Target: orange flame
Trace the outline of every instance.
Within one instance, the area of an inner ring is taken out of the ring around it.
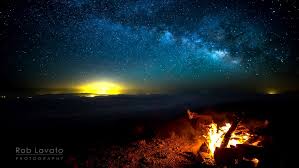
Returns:
[[[213,157],[216,147],[220,147],[224,137],[227,131],[230,129],[231,125],[230,123],[227,123],[223,126],[219,128],[217,128],[217,124],[213,123],[209,125],[208,135],[204,137],[207,139],[208,145],[210,152],[211,156]],[[228,144],[227,147],[234,146],[235,146],[238,144],[242,144],[248,140],[250,136],[250,134],[246,132],[242,132],[239,134],[235,134],[237,133],[233,132],[230,139]]]

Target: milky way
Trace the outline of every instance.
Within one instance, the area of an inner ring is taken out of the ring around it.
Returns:
[[[1,12],[1,16],[7,29],[1,36],[8,36],[15,32],[8,42],[16,45],[4,50],[13,56],[14,63],[10,70],[21,81],[35,86],[39,83],[45,87],[61,85],[66,86],[71,86],[83,81],[106,79],[119,81],[139,86],[149,86],[170,85],[174,87],[181,84],[190,85],[195,82],[208,84],[208,81],[235,81],[248,78],[272,78],[277,73],[283,72],[290,59],[289,37],[292,32],[284,28],[277,16],[280,10],[287,5],[291,16],[292,12],[297,11],[296,6],[290,2],[272,3],[250,1],[246,2],[226,1],[209,2],[205,1],[145,0],[129,1],[65,0],[61,1],[53,0],[54,1],[30,2],[20,5],[13,5]],[[263,7],[259,7],[262,3]]]

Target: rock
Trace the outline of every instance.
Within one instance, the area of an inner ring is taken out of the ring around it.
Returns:
[[[145,140],[142,140],[138,141],[139,146],[140,145],[144,145],[142,146],[146,145],[146,141]]]
[[[199,150],[199,152],[204,152],[208,153],[209,151],[208,145],[204,142],[200,147]]]
[[[195,155],[191,152],[185,152],[181,153],[182,156],[191,161],[196,161],[197,159]]]
[[[167,154],[163,152],[156,152],[154,155],[155,158],[163,159],[167,158]]]
[[[139,160],[140,166],[140,167],[144,167],[143,168],[147,167],[151,167],[152,163],[151,160],[144,156]]]

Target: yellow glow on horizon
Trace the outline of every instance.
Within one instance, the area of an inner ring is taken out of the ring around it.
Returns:
[[[85,84],[79,87],[80,94],[81,93],[85,93],[99,95],[113,95],[122,94],[124,89],[124,87],[119,84],[114,83],[112,82],[102,81],[100,82],[94,82]]]
[[[274,89],[270,89],[266,91],[268,95],[269,94],[274,95],[274,94],[278,94],[278,91]]]

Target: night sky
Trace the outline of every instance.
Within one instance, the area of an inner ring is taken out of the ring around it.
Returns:
[[[137,0],[133,1],[115,0],[26,0],[20,1],[1,2],[1,59],[2,89],[15,88],[73,88],[80,84],[95,81],[110,81],[124,85],[132,92],[140,91],[144,92],[189,91],[205,88],[279,88],[285,90],[298,88],[299,67],[299,59],[296,49],[299,40],[296,23],[298,19],[298,9],[294,0],[275,0],[271,1],[263,0],[252,1],[238,0],[200,0],[196,1],[188,0]]]

